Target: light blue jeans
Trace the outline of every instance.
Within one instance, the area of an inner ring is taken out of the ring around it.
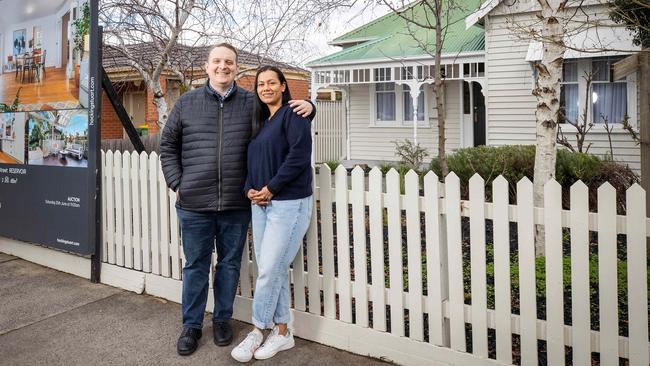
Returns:
[[[252,204],[252,221],[254,248],[258,269],[258,275],[254,294],[252,310],[252,322],[258,329],[270,329],[276,324],[290,322],[290,299],[288,270],[301,245],[310,223],[313,203],[312,196],[304,198],[293,200],[273,200],[265,207]]]

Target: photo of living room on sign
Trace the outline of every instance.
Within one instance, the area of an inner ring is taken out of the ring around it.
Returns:
[[[22,112],[15,112],[11,113],[0,113],[0,164],[24,164],[25,160],[25,129],[26,113]]]
[[[86,110],[71,110],[29,112],[27,121],[28,165],[41,165],[75,167],[87,167],[88,147],[88,114]]]
[[[89,68],[88,40],[89,26],[89,6],[86,1],[72,0],[0,0],[0,25],[0,112],[87,108],[88,102]]]

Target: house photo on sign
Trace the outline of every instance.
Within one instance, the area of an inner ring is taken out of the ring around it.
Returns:
[[[91,79],[97,79],[97,61],[92,50],[98,48],[96,23],[97,0],[2,0],[0,16],[0,237],[49,246],[81,254],[92,254],[95,249],[96,168],[98,132],[97,117],[99,106],[91,89]]]

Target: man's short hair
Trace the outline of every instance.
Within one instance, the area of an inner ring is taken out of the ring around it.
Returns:
[[[222,47],[226,48],[234,52],[236,57],[235,58],[235,63],[238,64],[238,52],[236,48],[232,45],[231,44],[226,42],[223,42],[213,46],[210,50],[207,56],[209,58],[212,51],[217,48]]]

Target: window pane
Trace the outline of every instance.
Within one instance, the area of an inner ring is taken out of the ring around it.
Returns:
[[[608,59],[604,59],[592,59],[592,73],[593,81],[609,81],[609,63]]]
[[[377,83],[376,86],[376,90],[379,91],[394,91],[395,89],[395,84],[393,83]]]
[[[410,94],[410,87],[404,84],[403,89],[403,94],[404,116],[404,122],[413,121],[413,113],[412,98]],[[425,94],[423,90],[423,85],[420,88],[420,93],[418,97],[417,117],[418,121],[424,121],[424,98]]]
[[[395,121],[395,92],[378,92],[376,95],[376,110],[377,114],[376,117],[378,121]]]
[[[577,123],[578,119],[579,109],[579,93],[578,84],[565,84],[561,86],[561,93],[560,104],[561,112],[563,112],[563,116],[560,117],[560,123],[566,123],[568,119],[569,122]]]
[[[563,67],[563,81],[566,82],[574,82],[578,81],[578,66],[577,61],[573,60],[568,60],[564,62]]]
[[[627,112],[627,83],[594,83],[592,86],[592,101],[593,105],[592,114],[593,123],[604,123],[605,117],[609,123],[621,123]]]

